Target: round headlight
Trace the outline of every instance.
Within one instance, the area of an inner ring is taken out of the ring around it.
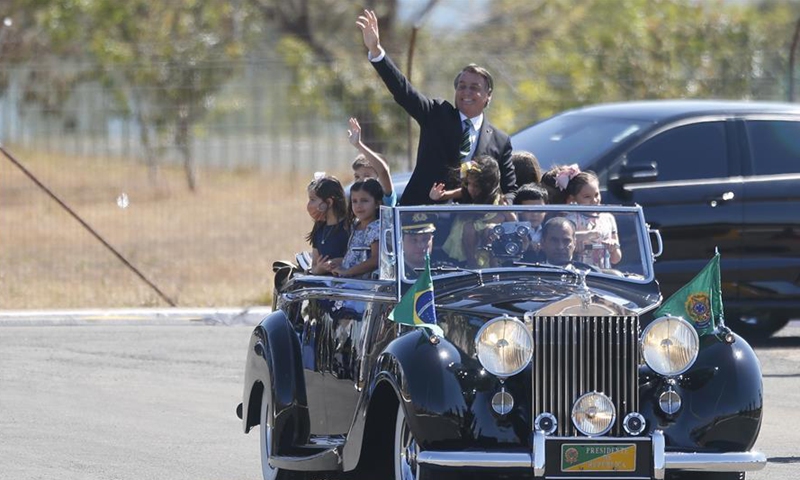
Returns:
[[[615,408],[611,399],[602,393],[594,392],[590,392],[580,397],[574,404],[571,415],[573,423],[580,432],[586,435],[591,436],[602,435],[611,429],[615,419]]]
[[[699,349],[699,338],[697,332],[690,323],[679,317],[666,316],[657,319],[646,327],[642,335],[642,350],[645,361],[649,367],[659,374],[667,376],[677,375],[686,371],[696,360]]]
[[[516,318],[505,316],[489,320],[478,332],[475,339],[476,352],[481,365],[489,372],[499,377],[508,377],[520,372],[531,362],[533,348],[533,339],[524,324]]]

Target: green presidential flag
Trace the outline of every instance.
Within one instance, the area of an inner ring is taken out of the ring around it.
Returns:
[[[425,260],[425,269],[412,286],[403,296],[400,301],[388,315],[388,319],[402,324],[419,327],[426,327],[439,336],[443,336],[443,331],[436,323],[436,315],[435,310],[433,284],[430,271],[430,260],[427,254]]]
[[[719,264],[720,254],[716,253],[709,263],[700,271],[698,275],[664,302],[660,308],[655,312],[654,316],[670,315],[682,317],[694,325],[700,336],[712,333],[723,318],[723,311],[720,268]]]

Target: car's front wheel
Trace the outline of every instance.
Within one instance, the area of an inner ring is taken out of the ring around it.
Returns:
[[[417,479],[417,456],[419,449],[415,439],[406,421],[405,413],[401,405],[398,405],[398,409],[396,419],[394,449],[394,476],[395,480],[413,480]]]
[[[304,472],[293,472],[279,469],[270,465],[269,460],[272,450],[272,416],[270,392],[266,387],[262,395],[260,415],[260,436],[262,475],[264,480],[302,480],[306,478]]]
[[[424,467],[418,468],[417,456],[420,450],[416,440],[408,425],[402,405],[398,405],[398,409],[396,418],[394,448],[394,480],[431,480],[435,478],[438,480],[445,480],[455,478],[453,472],[431,471]]]

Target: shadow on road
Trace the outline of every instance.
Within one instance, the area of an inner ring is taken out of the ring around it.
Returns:
[[[788,457],[772,457],[768,458],[768,462],[773,463],[789,464],[790,463],[800,463],[800,457],[796,456],[792,456]]]

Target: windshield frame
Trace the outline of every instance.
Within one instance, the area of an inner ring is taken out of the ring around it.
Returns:
[[[653,263],[654,259],[649,231],[641,207],[608,205],[590,206],[568,205],[543,205],[539,206],[521,205],[476,205],[472,204],[458,205],[442,205],[411,206],[403,207],[382,207],[382,209],[392,209],[392,226],[394,233],[389,235],[382,231],[382,239],[390,239],[393,243],[391,260],[395,275],[391,280],[397,281],[398,289],[404,284],[413,284],[416,280],[406,276],[402,238],[402,228],[401,219],[406,212],[444,213],[479,212],[508,212],[531,211],[562,212],[597,212],[620,213],[632,215],[637,218],[635,227],[640,238],[638,242],[639,256],[644,274],[640,276],[618,276],[603,272],[589,271],[589,276],[606,278],[641,284],[651,283],[654,279]],[[478,269],[483,273],[537,271],[553,273],[552,267],[544,267],[517,265],[512,267],[503,266]],[[474,274],[475,269],[463,270],[437,274],[432,271],[432,279],[442,279]],[[382,270],[388,266],[381,265]],[[381,262],[386,260],[382,257]]]

